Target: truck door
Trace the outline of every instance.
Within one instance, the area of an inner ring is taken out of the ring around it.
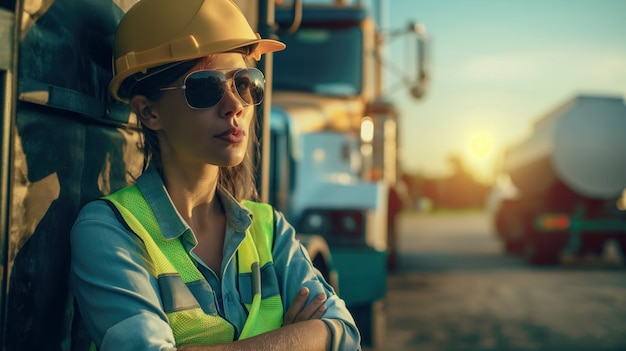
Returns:
[[[114,31],[124,12],[117,0],[64,0],[46,1],[21,0],[0,2],[0,64],[2,84],[2,167],[1,172],[2,204],[0,241],[2,245],[2,317],[3,350],[88,350],[90,340],[83,328],[71,296],[68,277],[70,257],[69,234],[78,210],[87,202],[124,186],[139,174],[142,160],[136,147],[137,135],[127,107],[111,101],[107,90],[111,75],[111,48]],[[125,9],[134,1],[124,1]]]

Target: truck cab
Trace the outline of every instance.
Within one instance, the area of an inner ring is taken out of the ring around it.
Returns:
[[[382,179],[374,179],[369,176],[373,155],[364,151],[364,147],[371,146],[371,133],[364,139],[363,121],[373,121],[367,114],[375,93],[375,27],[368,10],[358,6],[304,5],[300,24],[295,32],[279,36],[288,49],[274,55],[271,130],[270,202],[283,211],[301,236],[313,235],[322,237],[329,247],[332,265],[338,276],[338,292],[353,313],[365,344],[381,343],[384,324],[383,311],[387,273],[387,217],[389,184]],[[276,22],[283,27],[292,20],[290,8],[277,8]]]

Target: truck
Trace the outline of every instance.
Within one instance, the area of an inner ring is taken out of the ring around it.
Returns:
[[[390,210],[389,195],[397,180],[398,168],[398,115],[396,107],[383,92],[384,63],[382,45],[385,38],[370,9],[359,3],[336,2],[331,4],[303,4],[298,25],[291,33],[278,34],[288,49],[274,54],[272,93],[270,179],[270,202],[284,213],[300,235],[320,235],[329,247],[331,263],[338,278],[338,294],[345,300],[359,327],[364,345],[383,345],[385,325],[384,298],[386,294],[390,223],[398,212]],[[412,89],[422,97],[426,76],[425,61],[416,59],[416,78],[402,77],[413,82]],[[279,6],[276,10],[276,23],[279,28],[289,28],[294,17],[291,6]],[[411,43],[423,45],[425,38],[423,29],[411,25],[400,30],[417,38]]]
[[[135,146],[138,139],[137,127],[128,107],[114,102],[108,95],[108,82],[112,76],[111,53],[113,34],[117,24],[130,3],[117,5],[110,1],[79,2],[64,0],[48,2],[19,1],[0,1],[0,93],[2,120],[0,183],[0,223],[2,303],[0,307],[0,343],[2,350],[88,350],[90,342],[69,290],[70,230],[79,209],[87,202],[131,183],[141,170],[141,155]]]
[[[5,350],[88,350],[90,341],[69,290],[69,233],[77,213],[84,204],[134,182],[141,172],[143,156],[136,147],[139,137],[137,122],[127,105],[116,102],[108,94],[108,83],[112,76],[111,53],[115,28],[125,12],[139,0],[110,0],[41,2],[28,0],[2,0],[0,4],[0,96],[2,103],[0,194],[1,260],[0,349]],[[359,132],[375,100],[364,100],[360,91],[352,96],[330,97],[319,94],[307,95],[317,103],[299,108],[271,102],[271,93],[259,113],[259,118],[268,128],[261,128],[262,150],[260,180],[261,195],[285,213],[302,233],[301,239],[316,266],[365,321],[358,322],[360,327],[370,325],[372,305],[385,293],[384,268],[380,263],[385,255],[385,186],[379,182],[365,182],[360,151],[365,144]],[[260,29],[274,29],[274,0],[236,1]],[[324,222],[324,215],[345,227],[327,231],[314,224]],[[271,58],[260,64],[270,83],[273,76]],[[347,21],[358,33],[369,20],[361,13],[358,22]],[[357,291],[354,287],[371,288],[360,283],[376,275],[373,291]],[[367,196],[367,200],[342,203],[337,197]],[[378,259],[372,263],[353,260],[371,256]],[[324,127],[315,116],[329,116]],[[356,263],[363,264],[363,270],[346,269]],[[359,51],[359,59],[372,58],[364,51]],[[287,11],[298,18],[295,4]],[[360,37],[372,41],[373,33]],[[294,90],[296,97],[303,92]]]
[[[503,180],[496,191],[500,194],[493,208],[493,222],[496,233],[502,241],[507,252],[521,255],[534,265],[557,265],[564,258],[581,258],[588,255],[600,256],[609,240],[613,240],[621,249],[622,253],[626,252],[626,214],[622,201],[626,184],[626,139],[622,133],[626,128],[626,108],[623,98],[619,96],[580,94],[569,99],[536,121],[530,134],[525,138],[507,149],[502,160]]]

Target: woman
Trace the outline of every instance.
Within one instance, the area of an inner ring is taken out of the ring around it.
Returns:
[[[110,86],[113,97],[129,103],[144,131],[145,170],[135,184],[86,205],[81,211],[71,233],[73,291],[88,330],[99,350],[360,350],[358,330],[344,303],[316,270],[281,213],[275,211],[268,205],[247,201],[255,196],[251,151],[255,147],[254,108],[262,101],[264,84],[262,73],[250,65],[249,59],[285,48],[283,43],[257,38],[239,9],[229,0],[188,0],[181,2],[166,0],[142,0],[127,12],[118,27],[115,39],[115,74]]]

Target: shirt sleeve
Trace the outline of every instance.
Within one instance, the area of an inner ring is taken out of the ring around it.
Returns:
[[[320,293],[325,292],[327,296],[326,304],[327,310],[322,319],[329,328],[332,334],[332,351],[347,350],[361,350],[360,343],[360,335],[353,318],[348,310],[344,301],[338,297],[332,288],[325,280],[320,272],[314,267],[306,250],[295,235],[295,229],[286,220],[282,212],[274,210],[275,235],[273,253],[273,258],[275,267],[281,287],[284,307],[286,311],[301,288],[306,286],[310,292],[308,303]]]
[[[100,351],[121,351],[150,350],[171,351],[176,350],[173,334],[160,303],[156,288],[157,283],[148,270],[149,264],[144,246],[140,239],[126,228],[113,211],[104,201],[95,201],[86,205],[79,214],[71,233],[71,278],[72,290],[77,302],[87,329]]]

